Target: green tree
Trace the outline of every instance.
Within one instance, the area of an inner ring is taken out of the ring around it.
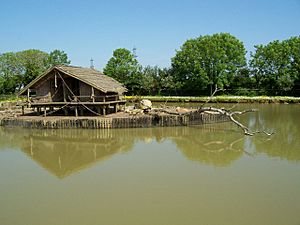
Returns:
[[[295,82],[299,77],[299,51],[300,47],[299,43],[299,38],[291,38],[291,39],[282,41],[278,41],[278,40],[271,42],[266,45],[256,45],[255,48],[256,48],[255,53],[252,53],[251,56],[250,64],[253,71],[253,75],[255,79],[257,89],[263,90],[261,94],[278,95],[288,94],[293,87]]]
[[[174,70],[174,74],[176,81],[181,83],[183,89],[186,94],[200,94],[202,90],[207,90],[207,87],[210,87],[210,93],[212,92],[214,87],[217,86],[221,88],[224,87],[229,86],[238,70],[246,65],[246,60],[245,56],[246,52],[243,43],[229,33],[220,33],[218,34],[201,36],[195,39],[191,39],[186,41],[181,48],[172,59],[172,66]]]
[[[289,45],[291,49],[291,63],[292,73],[296,74],[295,75],[295,79],[293,89],[291,94],[296,96],[300,96],[300,36],[296,37],[293,37],[288,40]]]
[[[237,73],[232,82],[229,89],[228,94],[240,95],[247,96],[252,96],[256,95],[255,85],[255,81],[253,77],[249,68],[245,67],[245,68],[240,69]]]
[[[124,48],[119,48],[114,51],[112,56],[109,60],[104,69],[104,74],[105,74],[114,78],[125,85],[129,91],[129,92],[134,93],[139,90],[142,84],[141,73],[141,68],[136,58],[133,53],[128,50]]]
[[[16,52],[9,52],[0,54],[0,93],[5,94],[13,93],[19,90],[25,86],[39,75],[45,72],[49,67],[60,64],[68,65],[70,62],[65,52],[58,50],[54,50],[49,54],[45,52],[38,50],[32,49]]]
[[[48,65],[46,66],[50,67],[58,65],[69,65],[71,62],[68,58],[67,54],[63,51],[62,50],[58,50],[56,49],[49,53],[48,59],[47,62]]]
[[[153,67],[149,66],[145,66],[147,67],[142,68],[141,75],[142,73],[142,94],[149,95],[154,95],[157,93],[157,89],[159,88],[158,78],[159,80],[159,69],[157,66]]]
[[[159,70],[159,76],[160,90],[158,94],[167,95],[178,95],[178,92],[181,90],[182,86],[180,82],[176,81],[174,74],[174,72],[172,68],[164,68]]]
[[[177,83],[175,82],[174,77],[172,74],[172,70],[167,68],[160,68],[157,66],[147,66],[142,69],[141,74],[142,74],[141,78],[143,82],[142,81],[141,92],[142,94],[151,95],[170,95],[175,94],[178,89]]]
[[[10,52],[6,52],[8,53],[1,54],[0,57],[0,94],[8,94],[15,93],[15,91],[21,88],[20,82],[21,83],[22,78],[23,70],[22,64],[19,57],[17,57],[16,53]]]
[[[47,61],[49,57],[49,54],[45,52],[38,50],[32,49],[28,49],[30,50],[20,51],[22,52],[17,52],[16,55],[19,59],[20,60],[23,71],[21,82],[21,86],[25,86],[29,83],[39,75],[45,72],[48,67],[47,66]]]

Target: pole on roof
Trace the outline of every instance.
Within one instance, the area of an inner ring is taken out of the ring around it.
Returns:
[[[94,61],[92,57],[90,60],[90,68],[93,69],[94,69]]]

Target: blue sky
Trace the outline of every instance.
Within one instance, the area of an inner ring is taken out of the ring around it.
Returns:
[[[17,51],[28,49],[38,49],[49,52],[55,49],[64,50],[68,55],[73,65],[84,66],[89,66],[91,57],[93,58],[95,67],[101,70],[112,55],[113,50],[122,47],[131,50],[135,46],[137,50],[138,60],[143,65],[157,65],[163,67],[170,67],[170,59],[187,39],[193,38],[203,35],[224,32],[229,32],[243,42],[248,52],[253,51],[256,44],[266,44],[271,41],[287,39],[292,36],[300,36],[300,0],[206,0],[148,0],[123,0],[43,0],[0,0],[0,52]]]

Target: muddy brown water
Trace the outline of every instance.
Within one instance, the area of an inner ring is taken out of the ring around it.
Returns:
[[[241,121],[253,130],[262,129],[277,133],[271,137],[260,134],[253,137],[246,136],[232,123],[223,123],[199,126],[133,129],[89,130],[33,130],[17,128],[0,128],[0,224],[7,225],[52,225],[79,224],[92,225],[96,224],[115,225],[185,225],[189,224],[238,225],[268,224],[273,225],[300,225],[300,105],[246,105],[239,105],[237,109],[258,108],[260,112],[239,117]]]

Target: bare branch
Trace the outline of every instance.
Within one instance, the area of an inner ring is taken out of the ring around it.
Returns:
[[[201,106],[200,104],[200,108],[201,108],[209,102],[210,102],[213,96],[218,92],[222,90],[225,90],[223,89],[219,89],[216,84],[215,89],[214,91],[209,98],[208,97],[207,101],[205,101]]]
[[[235,118],[233,117],[237,115],[242,115],[248,113],[256,112],[259,110],[255,109],[249,109],[241,111],[233,111],[233,112],[224,108],[207,107],[203,107],[203,103],[200,108],[196,110],[190,110],[182,108],[157,108],[153,109],[149,112],[150,114],[165,113],[172,115],[192,115],[196,113],[207,113],[212,112],[226,116],[232,122],[242,129],[245,135],[253,136],[253,135],[258,133],[262,133],[268,136],[270,136],[274,134],[274,132],[270,133],[269,133],[265,131],[251,131],[248,127],[244,125]],[[219,90],[217,89],[213,92],[215,93]]]

